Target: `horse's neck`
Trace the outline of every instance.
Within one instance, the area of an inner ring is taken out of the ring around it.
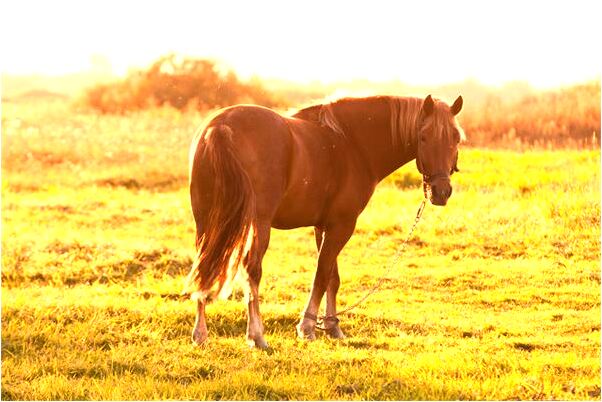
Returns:
[[[363,101],[350,101],[346,106],[343,102],[338,108],[340,112],[339,117],[345,128],[345,133],[350,139],[363,157],[375,179],[379,181],[383,179],[400,167],[416,158],[416,148],[415,138],[407,141],[394,140],[395,136],[391,132],[391,117],[389,101],[386,97],[380,97]],[[399,127],[400,130],[405,130],[405,127]]]

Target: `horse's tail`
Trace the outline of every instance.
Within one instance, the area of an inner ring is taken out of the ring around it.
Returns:
[[[193,214],[196,222],[196,245],[197,253],[186,281],[184,292],[192,294],[192,298],[208,302],[218,297],[227,297],[232,291],[231,285],[242,259],[249,253],[256,235],[255,230],[256,220],[255,195],[249,178],[235,152],[232,141],[233,130],[228,125],[220,125],[205,130],[197,140],[193,142],[190,155],[190,191]]]

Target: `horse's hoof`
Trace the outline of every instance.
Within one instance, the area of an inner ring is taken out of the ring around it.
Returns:
[[[255,348],[262,350],[266,350],[270,349],[268,344],[263,337],[259,336],[260,337],[248,338],[247,337],[247,342],[250,347]]]
[[[312,324],[312,326],[304,326],[302,322],[296,326],[297,332],[298,337],[304,340],[313,341],[316,339],[315,332],[315,328]]]
[[[191,339],[193,343],[200,346],[202,345],[206,345],[208,340],[208,334],[209,333],[196,331],[192,333],[192,335]]]
[[[344,334],[338,325],[333,326],[333,327],[325,329],[326,334],[331,338],[334,339],[345,339],[345,335]]]

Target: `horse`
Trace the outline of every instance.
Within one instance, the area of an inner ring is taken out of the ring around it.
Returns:
[[[358,217],[365,207],[379,182],[401,166],[415,159],[418,170],[422,175],[425,195],[433,205],[445,206],[452,193],[450,177],[457,170],[458,146],[465,136],[455,117],[462,110],[463,100],[460,95],[451,106],[429,95],[425,98],[385,96],[340,99],[336,101],[307,107],[288,117],[264,107],[253,105],[237,105],[219,110],[197,132],[190,148],[189,182],[191,206],[196,226],[196,255],[182,291],[196,301],[196,319],[192,334],[193,343],[202,344],[209,338],[204,307],[218,296],[226,297],[230,294],[232,282],[237,273],[242,277],[247,311],[246,339],[251,347],[267,348],[259,306],[259,287],[262,274],[262,259],[268,247],[271,228],[284,229],[313,226],[319,255],[313,284],[305,310],[296,328],[299,338],[314,341],[318,312],[324,293],[326,297],[324,328],[331,338],[345,338],[337,317],[336,298],[340,284],[337,257],[353,233]]]

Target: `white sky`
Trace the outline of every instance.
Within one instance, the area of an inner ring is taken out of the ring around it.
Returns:
[[[395,79],[412,84],[438,84],[474,78],[491,85],[514,80],[525,80],[538,87],[563,85],[600,77],[602,49],[600,26],[602,2],[573,0],[561,2],[527,0],[481,1],[392,1],[375,0],[353,1],[178,1],[42,1],[38,2],[9,0],[0,5],[1,68],[4,73],[32,73],[61,74],[89,69],[91,55],[102,54],[109,59],[116,73],[124,74],[129,67],[146,65],[168,52],[219,59],[244,77],[254,75],[303,81],[319,80],[325,82],[361,78],[377,81]]]

